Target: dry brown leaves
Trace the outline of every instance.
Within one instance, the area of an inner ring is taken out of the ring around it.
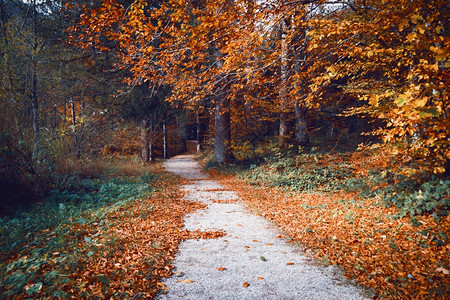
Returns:
[[[342,193],[329,196],[317,194],[302,194],[290,196],[275,188],[266,187],[258,189],[229,175],[219,175],[215,172],[215,176],[232,189],[237,190],[240,196],[253,211],[267,218],[277,225],[292,238],[294,243],[302,243],[307,253],[313,253],[315,257],[343,267],[347,277],[354,278],[361,284],[373,289],[379,298],[400,299],[448,299],[450,294],[448,268],[450,264],[449,256],[450,245],[438,246],[434,238],[441,233],[450,234],[450,217],[443,218],[439,224],[430,216],[419,217],[420,226],[414,228],[408,217],[395,220],[389,217],[395,214],[394,208],[385,208],[376,204],[374,200],[356,203],[351,201],[352,195]]]
[[[170,276],[172,267],[170,262],[174,260],[179,243],[183,240],[191,238],[216,238],[222,236],[223,232],[189,232],[183,229],[183,215],[207,207],[203,204],[182,200],[183,193],[176,189],[175,182],[159,180],[153,188],[157,191],[149,198],[123,207],[107,219],[102,229],[86,225],[85,231],[90,235],[101,233],[102,238],[97,247],[101,249],[95,256],[88,257],[80,262],[79,272],[72,274],[71,278],[79,289],[73,289],[72,284],[67,285],[68,292],[75,297],[82,296],[84,291],[102,298],[108,298],[115,294],[125,295],[129,297],[147,299],[153,297],[158,290],[166,288],[158,281],[162,278]],[[99,274],[109,280],[108,284],[99,279]]]
[[[68,282],[60,288],[76,299],[89,298],[109,299],[116,298],[152,299],[157,291],[165,288],[160,279],[171,275],[173,267],[170,262],[174,260],[180,241],[187,239],[204,239],[215,238],[223,236],[224,232],[202,232],[198,231],[190,232],[183,229],[184,223],[183,219],[184,215],[206,207],[204,204],[182,200],[184,195],[177,187],[178,182],[172,178],[162,175],[162,179],[156,181],[153,185],[154,194],[150,198],[136,201],[118,208],[99,222],[88,224],[80,224],[70,225],[68,238],[76,239],[77,250],[82,251],[76,257],[76,272],[71,272],[70,266],[66,266]],[[50,272],[55,266],[48,266],[39,272]],[[46,296],[46,289],[45,284],[38,295]],[[69,248],[67,252],[74,252]]]

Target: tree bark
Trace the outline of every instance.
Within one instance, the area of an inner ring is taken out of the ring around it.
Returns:
[[[149,162],[150,160],[150,148],[148,140],[148,136],[149,118],[144,118],[141,122],[141,149],[141,155],[142,163],[145,164]]]
[[[295,107],[295,114],[296,118],[295,123],[295,141],[297,146],[306,147],[310,146],[309,145],[309,137],[307,125],[307,109],[299,104],[298,102]]]
[[[40,136],[39,113],[39,105],[37,93],[38,86],[37,83],[37,62],[38,40],[37,33],[38,19],[37,21],[38,16],[36,4],[36,0],[34,0],[33,3],[33,48],[31,57],[32,63],[32,72],[31,76],[32,80],[32,84],[30,94],[32,110],[32,124],[34,137],[33,146],[32,156],[34,161],[38,160],[39,155],[40,151]]]
[[[296,146],[309,147],[309,138],[307,118],[307,109],[304,104],[300,102],[299,98],[301,99],[304,95],[297,95],[297,99],[295,105],[295,134],[294,132]],[[302,68],[306,59],[307,40],[306,37],[306,29],[297,28],[293,25],[291,29],[293,32],[293,38],[292,57],[294,61],[294,70],[293,70],[295,74],[299,74],[303,71],[304,72],[306,71]],[[301,87],[299,88],[300,93],[304,93],[305,89],[305,83],[299,81],[295,83],[295,88]]]
[[[214,154],[214,161],[217,163],[227,163],[230,157],[227,149],[230,138],[230,111],[229,102],[225,95],[221,94],[216,97],[215,106],[215,131]]]
[[[281,62],[280,71],[281,78],[280,79],[281,82],[279,95],[280,103],[280,111],[279,138],[279,146],[283,148],[287,147],[291,139],[292,129],[292,125],[290,115],[289,99],[288,86],[288,63],[289,65],[288,56],[288,47],[286,39],[287,37],[287,31],[288,29],[287,20],[282,20],[280,24],[281,53],[281,57],[280,58]]]
[[[71,111],[72,121],[72,130],[74,146],[74,152],[77,159],[80,159],[81,155],[81,150],[79,137],[79,133],[77,129],[76,117],[75,104],[73,99],[71,99],[70,102]]]
[[[168,155],[167,156],[168,148],[168,138],[167,133],[166,118],[164,117],[162,126],[163,132],[163,158],[166,159],[167,159]]]
[[[203,140],[203,135],[202,131],[201,126],[200,112],[198,112],[196,118],[196,130],[197,148],[197,153],[199,153],[202,149],[202,145],[201,147]]]
[[[151,117],[147,120],[149,120],[148,129],[147,128],[148,136],[148,162],[154,162],[155,160],[155,155],[153,147],[154,141],[154,134],[153,121]]]

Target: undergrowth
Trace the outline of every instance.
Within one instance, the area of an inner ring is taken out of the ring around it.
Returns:
[[[393,217],[400,218],[406,215],[410,216],[413,223],[417,222],[413,216],[427,214],[431,214],[438,222],[443,216],[447,216],[450,208],[450,180],[446,178],[440,178],[433,175],[420,172],[420,165],[413,166],[403,169],[399,167],[395,170],[387,169],[386,158],[374,155],[362,154],[362,152],[334,153],[334,154],[314,150],[297,154],[276,150],[271,153],[265,153],[264,158],[258,157],[251,161],[241,158],[245,163],[236,161],[228,165],[219,166],[212,162],[208,156],[204,155],[203,159],[208,160],[204,166],[208,169],[220,167],[221,171],[235,173],[240,178],[248,182],[255,187],[276,187],[288,192],[311,192],[327,194],[343,191],[352,194],[359,199],[375,198],[380,199],[380,204],[388,207],[393,206],[397,208],[397,212]],[[409,171],[414,168],[419,171],[413,172]]]
[[[138,199],[148,197],[151,192],[150,183],[156,179],[156,175],[149,173],[148,169],[140,167],[131,167],[134,162],[126,161],[118,161],[114,164],[110,161],[103,164],[101,171],[97,169],[95,176],[83,178],[81,172],[74,170],[73,174],[66,174],[64,180],[58,179],[59,185],[54,187],[47,198],[37,204],[18,211],[13,215],[0,217],[0,256],[3,260],[0,264],[0,293],[6,297],[12,297],[24,291],[26,295],[32,296],[39,292],[43,285],[56,287],[65,284],[68,279],[63,274],[72,272],[77,269],[76,258],[80,256],[80,252],[78,236],[83,237],[83,230],[72,231],[74,227],[86,224],[103,224],[105,216]],[[65,267],[44,273],[40,270],[46,266],[57,264]],[[65,297],[65,292],[55,289],[51,297]],[[125,168],[134,169],[134,172],[122,172]],[[84,241],[91,242],[91,238],[84,238]],[[88,255],[94,254],[88,251]],[[126,176],[120,174],[131,174]]]

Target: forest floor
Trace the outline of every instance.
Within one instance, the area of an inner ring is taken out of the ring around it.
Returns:
[[[33,209],[0,218],[0,299],[51,298],[105,299],[116,298],[150,299],[156,296],[160,299],[334,299],[362,299],[366,297],[385,299],[448,299],[450,294],[448,237],[450,225],[448,215],[435,216],[429,213],[415,216],[399,215],[398,209],[381,205],[379,197],[356,195],[352,188],[361,186],[367,180],[367,187],[372,191],[372,183],[380,181],[379,172],[367,173],[361,163],[371,166],[370,162],[350,157],[351,163],[343,161],[344,156],[310,154],[294,159],[281,159],[254,166],[239,172],[223,172],[216,169],[204,174],[192,156],[181,156],[145,167],[129,159],[123,162],[114,160],[107,164],[106,171],[97,170],[90,164],[85,166],[93,176],[82,180],[82,190],[60,192],[61,199],[36,204]],[[419,190],[414,199],[428,198],[448,201],[447,180],[440,185],[443,191]],[[355,282],[367,287],[370,292],[355,286]]]
[[[194,212],[187,216],[185,226],[188,231],[223,232],[224,236],[213,239],[190,239],[182,242],[174,262],[174,275],[162,282],[165,286],[165,293],[159,295],[156,299],[312,299],[366,299],[362,290],[356,287],[338,273],[336,268],[319,266],[303,254],[300,248],[285,241],[278,230],[269,222],[263,218],[249,213],[244,207],[244,203],[231,188],[225,187],[201,171],[193,155],[176,156],[165,163],[166,169],[186,179],[181,189],[186,192],[185,200],[200,202],[207,205],[206,209]]]
[[[235,190],[250,212],[260,215],[272,222],[291,242],[300,246],[308,256],[313,257],[323,264],[339,266],[347,277],[371,289],[374,293],[374,299],[450,299],[449,245],[450,219],[447,212],[449,201],[448,188],[449,180],[439,179],[432,188],[406,180],[398,182],[394,174],[405,170],[385,169],[380,166],[387,161],[386,157],[370,155],[366,156],[359,151],[349,153],[304,154],[295,158],[281,158],[246,167],[237,167],[224,171],[219,168],[212,169],[208,172],[228,188]],[[385,200],[392,194],[399,203],[398,208]],[[430,207],[442,208],[432,213],[426,210]],[[404,190],[413,190],[411,194],[406,194]]]

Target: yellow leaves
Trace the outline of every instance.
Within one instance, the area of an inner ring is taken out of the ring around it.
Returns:
[[[437,62],[438,61],[448,61],[449,57],[450,53],[449,55],[448,47],[440,47],[430,46],[430,50],[436,54],[435,58]]]
[[[407,103],[408,103],[411,97],[412,92],[409,89],[408,91],[402,94],[398,95],[394,101],[395,105],[396,103],[398,107],[401,107]]]
[[[406,38],[410,43],[414,41],[415,39],[416,41],[417,35],[417,34],[413,32],[411,33],[409,33],[406,37]]]
[[[425,33],[425,29],[426,29],[424,24],[418,24],[416,27],[416,28],[420,34],[424,34]]]
[[[421,15],[417,14],[413,14],[411,17],[411,19],[412,23],[417,24],[420,22],[418,21],[424,21],[424,19]]]
[[[375,107],[378,107],[379,102],[380,98],[380,96],[378,95],[371,95],[369,98],[369,104]]]
[[[422,97],[424,98],[417,99],[414,101],[415,107],[420,108],[425,106],[428,100],[428,97]]]
[[[434,31],[438,34],[440,34],[444,28],[444,27],[440,25],[436,27]]]

